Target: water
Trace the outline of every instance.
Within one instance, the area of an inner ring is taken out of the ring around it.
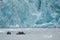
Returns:
[[[60,29],[54,29],[52,28],[53,29],[44,28],[46,29],[42,28],[19,28],[21,29],[17,28],[19,29],[0,29],[1,33],[0,31],[0,40],[60,40]],[[19,31],[21,31],[25,32],[25,35],[17,35],[15,34]],[[11,31],[11,35],[7,35],[6,33],[7,31]]]

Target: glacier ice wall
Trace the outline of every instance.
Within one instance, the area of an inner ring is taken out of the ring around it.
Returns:
[[[26,27],[30,28],[28,27],[37,28],[35,27],[40,28],[57,28],[55,27],[59,28],[60,26],[60,0],[0,0],[0,28],[13,27]]]

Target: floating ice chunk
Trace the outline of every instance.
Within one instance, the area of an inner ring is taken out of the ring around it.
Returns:
[[[0,29],[0,33],[4,33],[6,31],[1,31]]]
[[[44,38],[52,38],[54,36],[50,35],[43,35]]]

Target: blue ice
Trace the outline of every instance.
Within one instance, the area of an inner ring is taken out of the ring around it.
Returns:
[[[14,27],[19,27],[26,28],[24,27],[31,28],[29,27],[36,28],[59,28],[60,26],[60,0],[0,0],[0,28]]]

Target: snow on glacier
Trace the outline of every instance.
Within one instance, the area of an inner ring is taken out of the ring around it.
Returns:
[[[29,27],[27,28],[32,27],[43,27],[48,28],[53,27],[51,28],[56,27],[60,27],[60,0],[0,0],[0,26],[1,28],[10,27],[18,27],[16,26],[21,27]]]

